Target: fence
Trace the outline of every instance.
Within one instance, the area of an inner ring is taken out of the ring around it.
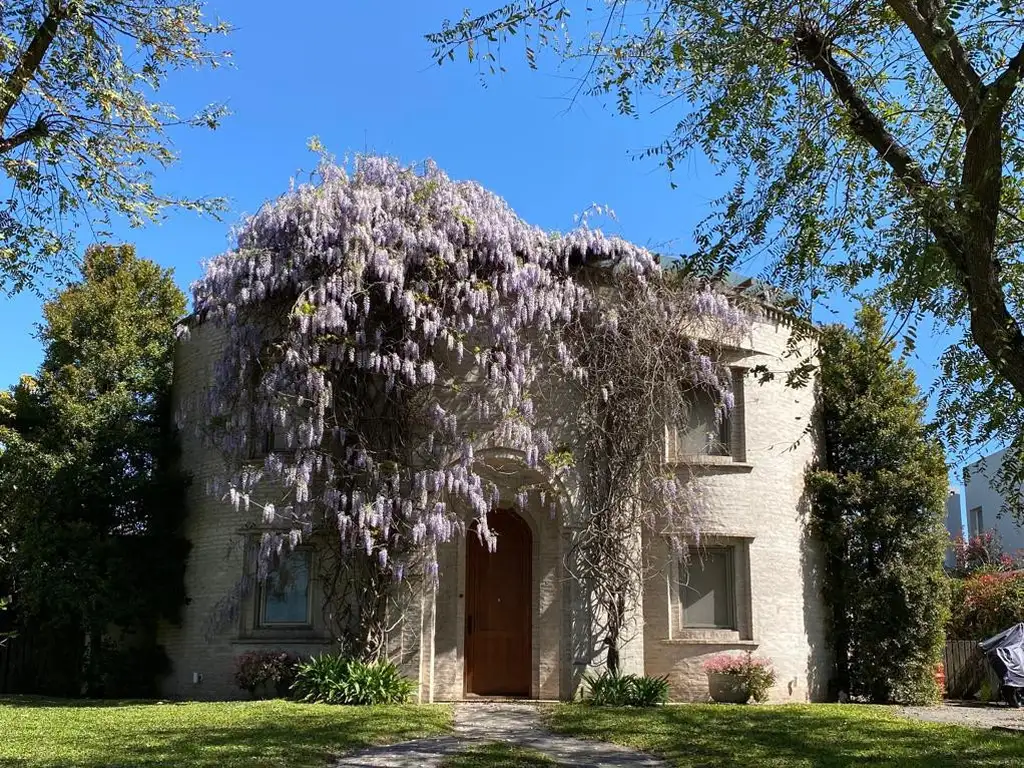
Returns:
[[[946,642],[944,653],[944,667],[947,696],[952,699],[976,698],[986,679],[993,696],[998,696],[1001,683],[991,666],[979,648],[977,641],[963,640],[950,640]]]

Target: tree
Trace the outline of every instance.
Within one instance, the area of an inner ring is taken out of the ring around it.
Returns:
[[[173,620],[184,599],[183,576],[187,543],[181,535],[185,481],[175,468],[176,440],[171,428],[170,393],[175,322],[183,315],[186,301],[167,270],[136,256],[132,246],[98,246],[86,250],[81,277],[46,304],[40,334],[46,353],[38,377],[27,377],[0,398],[0,524],[12,544],[6,569],[13,584],[12,607],[21,630],[41,650],[40,669],[50,675],[36,684],[51,691],[79,693],[83,680],[91,693],[146,693],[154,681],[152,670],[131,668],[156,662],[155,631],[158,619]],[[112,648],[107,632],[112,625],[135,637],[130,647]]]
[[[1013,500],[1024,476],[1024,338],[1022,322],[1024,216],[1020,214],[1024,183],[1024,6],[1004,0],[812,0],[796,3],[786,0],[620,0],[578,5],[568,0],[516,0],[486,14],[466,16],[430,36],[438,63],[462,50],[493,72],[501,46],[514,36],[524,37],[528,63],[537,67],[537,51],[545,47],[581,70],[574,97],[583,91],[614,97],[620,113],[637,117],[647,105],[679,110],[680,118],[673,133],[644,153],[661,159],[670,171],[695,151],[702,151],[732,184],[697,232],[697,243],[716,268],[728,269],[754,254],[768,253],[771,278],[811,302],[832,289],[874,288],[874,300],[909,324],[905,341],[912,348],[919,320],[929,316],[963,337],[942,355],[938,411],[950,448],[997,440],[1014,448],[998,479]],[[587,29],[571,21],[570,10],[583,12]]]
[[[824,465],[808,474],[813,528],[825,547],[824,591],[831,612],[830,633],[835,656],[837,689],[878,702],[930,700],[936,697],[934,672],[941,657],[949,594],[942,564],[947,537],[944,526],[947,473],[942,451],[923,424],[924,408],[912,371],[892,356],[893,344],[885,338],[881,313],[873,308],[860,310],[856,334],[838,325],[823,329],[819,351],[821,362],[820,396],[824,449]]]
[[[153,169],[175,161],[166,129],[179,125],[216,127],[225,110],[213,105],[190,117],[180,119],[171,106],[154,101],[154,95],[170,71],[186,67],[218,66],[224,55],[207,49],[211,36],[230,31],[225,23],[205,21],[202,15],[204,0],[11,0],[0,7],[0,166],[8,181],[0,197],[0,294],[29,287],[50,268],[62,270],[73,252],[75,224],[85,217],[92,224],[108,225],[111,215],[124,216],[133,226],[157,218],[168,205],[213,212],[223,207],[223,200],[178,198],[160,193],[153,187]]]

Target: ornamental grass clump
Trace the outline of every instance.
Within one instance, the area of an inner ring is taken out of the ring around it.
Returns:
[[[368,662],[338,654],[323,654],[300,663],[292,689],[295,698],[301,701],[341,705],[373,705],[406,703],[414,689],[413,682],[401,674],[395,663],[385,660]]]
[[[734,678],[733,683],[745,696],[746,701],[751,699],[760,703],[767,701],[770,690],[776,682],[777,675],[770,658],[756,657],[749,651],[743,655],[719,654],[705,661],[703,665],[704,671],[710,675],[723,675]]]
[[[667,676],[657,677],[613,673],[607,671],[599,675],[584,675],[584,681],[587,687],[585,702],[595,706],[617,706],[650,707],[667,703],[669,688]]]

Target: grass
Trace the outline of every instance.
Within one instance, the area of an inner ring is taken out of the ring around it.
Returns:
[[[573,736],[606,740],[660,755],[681,768],[710,768],[717,765],[733,768],[845,768],[868,766],[875,768],[980,768],[1024,765],[1024,736],[902,719],[883,707],[842,705],[729,706],[717,705],[685,705],[643,710],[595,708],[577,704],[557,706],[546,713],[548,725],[556,731]]]
[[[4,768],[152,768],[159,766],[184,766],[208,768],[324,768],[333,754],[362,747],[396,742],[449,732],[453,723],[450,706],[416,706],[344,707],[275,701],[214,703],[159,703],[56,701],[24,697],[0,698],[0,765]]]
[[[447,758],[442,764],[442,768],[556,768],[557,764],[543,754],[508,743],[495,742],[474,747]]]

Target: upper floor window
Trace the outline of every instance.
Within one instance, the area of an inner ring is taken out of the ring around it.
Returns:
[[[666,458],[670,461],[684,461],[687,457],[714,456],[730,458],[734,461],[745,461],[743,413],[743,370],[732,369],[732,388],[734,399],[734,407],[724,414],[713,394],[703,389],[694,389],[688,394],[689,406],[685,425],[669,425],[666,429]]]
[[[983,510],[981,506],[970,509],[968,516],[968,535],[973,536],[979,535],[984,531]]]
[[[307,549],[298,549],[284,555],[277,566],[260,586],[258,596],[257,625],[261,627],[307,626],[311,624],[311,599],[310,580],[312,553]]]

